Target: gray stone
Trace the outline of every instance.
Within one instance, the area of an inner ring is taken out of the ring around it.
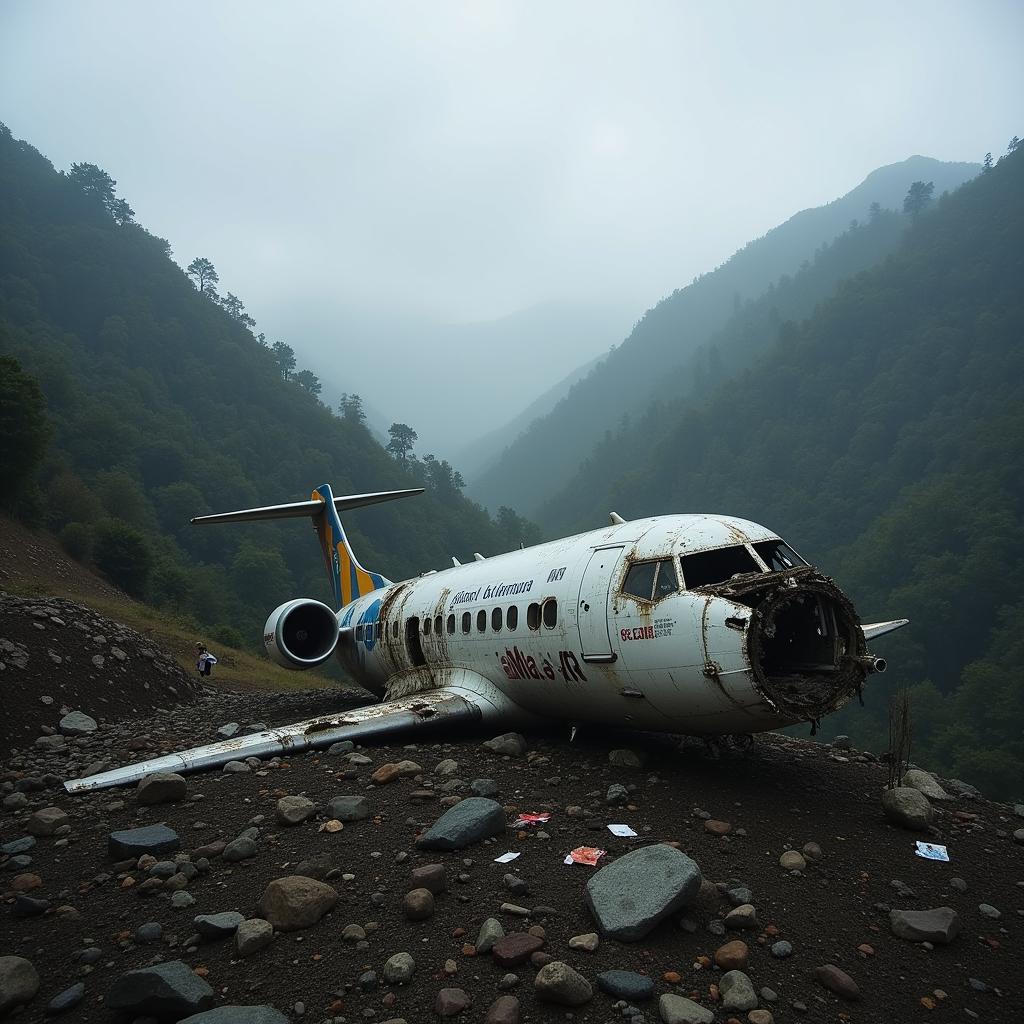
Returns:
[[[36,994],[40,986],[39,976],[33,964],[27,959],[16,956],[0,956],[0,1016],[15,1007],[27,1004]]]
[[[355,748],[354,742],[350,740],[343,740],[332,744],[327,750],[327,755],[338,756],[351,753]]]
[[[165,825],[152,825],[129,830],[117,831],[110,834],[108,840],[108,853],[114,860],[137,858],[147,853],[153,855],[177,851],[180,847],[180,840],[177,834]]]
[[[772,954],[775,958],[782,959],[789,957],[793,951],[792,944],[786,940],[777,940],[770,948]]]
[[[223,772],[233,774],[250,773],[252,770],[246,762],[237,760],[226,762],[222,769]]]
[[[722,1007],[727,1010],[748,1011],[757,1007],[758,1000],[752,984],[748,976],[740,970],[732,970],[723,974],[719,980],[719,989],[723,998]]]
[[[67,824],[69,820],[67,814],[61,809],[57,807],[47,807],[33,813],[28,819],[24,828],[32,835],[38,837],[46,837],[53,836],[58,829]]]
[[[235,912],[223,912],[211,915],[199,915],[194,918],[194,924],[198,933],[204,938],[213,939],[227,938],[232,936],[245,919],[242,914]]]
[[[306,797],[298,795],[289,795],[280,798],[277,803],[275,813],[278,822],[286,826],[299,825],[315,814],[315,803]]]
[[[475,945],[478,954],[485,954],[491,951],[495,943],[506,935],[498,919],[488,918],[482,923]]]
[[[566,963],[559,961],[553,961],[541,967],[534,979],[534,990],[539,1000],[563,1006],[576,1007],[584,1004],[592,999],[593,993],[591,985],[585,978]]]
[[[93,734],[98,729],[98,724],[94,719],[80,711],[73,711],[61,718],[58,725],[60,732],[66,736],[81,736]]]
[[[852,742],[850,737],[846,735],[838,735],[833,739],[832,744],[833,748],[841,750],[850,750],[852,747]]]
[[[931,774],[920,769],[910,769],[903,775],[902,786],[916,789],[923,794],[930,800],[949,801],[955,798],[947,793]]]
[[[128,1016],[152,1016],[161,1021],[176,1021],[210,1007],[214,996],[212,988],[187,965],[180,960],[159,964],[128,972],[117,979],[110,988],[105,1001],[106,1009]]]
[[[521,1017],[521,1010],[519,1001],[515,996],[504,995],[498,997],[490,1006],[484,1015],[483,1024],[519,1024]]]
[[[919,790],[909,787],[897,787],[883,791],[882,806],[887,820],[902,827],[912,830],[925,831],[932,820],[934,811],[927,798]]]
[[[240,955],[245,957],[269,945],[273,939],[273,926],[266,920],[260,918],[246,919],[239,924],[235,933],[236,946]]]
[[[273,880],[267,885],[259,904],[260,915],[279,931],[293,931],[312,926],[334,907],[337,901],[337,893],[330,885],[304,876],[294,875]]]
[[[621,784],[616,783],[610,785],[607,791],[605,800],[608,805],[615,806],[621,806],[629,803],[629,793],[625,786]]]
[[[890,911],[890,924],[893,934],[905,940],[918,942],[927,941],[934,943],[947,944],[951,943],[961,931],[961,922],[955,909],[948,907],[942,907],[933,909],[920,911],[895,909]]]
[[[750,904],[743,904],[730,911],[726,916],[724,921],[726,928],[741,930],[758,928],[759,924],[754,906]]]
[[[349,822],[366,819],[370,814],[370,808],[366,797],[359,795],[343,795],[332,798],[328,806],[327,813],[329,818],[338,820],[342,822]]]
[[[236,722],[230,722],[221,726],[217,731],[218,738],[226,739],[232,739],[238,732],[241,726]]]
[[[266,1005],[253,1006],[237,1005],[225,1005],[191,1015],[178,1023],[181,1024],[289,1024],[287,1017],[274,1007]]]
[[[135,936],[136,941],[143,944],[147,944],[157,942],[162,938],[162,925],[158,922],[148,922],[141,925],[136,929]]]
[[[654,992],[654,981],[649,977],[631,971],[619,970],[610,970],[598,975],[596,980],[599,988],[604,992],[616,998],[628,1000],[632,1002],[645,1000],[651,998]]]
[[[145,776],[139,781],[136,793],[138,803],[144,805],[153,805],[181,800],[187,795],[187,782],[182,776],[175,773],[165,772],[157,772]]]
[[[664,1024],[711,1024],[714,1020],[714,1015],[712,1011],[687,998],[673,994],[663,994],[659,1000],[659,1013]]]
[[[409,981],[416,969],[416,962],[408,952],[401,952],[393,955],[386,961],[383,970],[383,977],[389,984],[403,984]]]
[[[793,850],[787,850],[779,857],[779,864],[784,870],[791,871],[804,871],[806,868],[806,862],[802,854]]]
[[[976,799],[981,797],[980,791],[972,785],[957,779],[948,779],[946,782],[946,788],[956,796],[965,799]]]
[[[480,797],[472,797],[461,801],[443,814],[426,833],[416,841],[416,846],[421,849],[449,851],[460,849],[504,832],[506,827],[505,816],[502,806],[492,800]]]
[[[498,795],[500,788],[497,782],[492,779],[479,778],[473,780],[470,784],[471,791],[476,795],[482,797],[493,797]]]
[[[693,860],[673,847],[660,844],[634,850],[598,871],[589,880],[586,887],[587,906],[604,935],[624,941],[635,941],[644,937],[662,920],[693,900],[701,885],[701,871]]]
[[[623,749],[611,750],[608,757],[609,764],[613,766],[627,768],[643,768],[646,759],[639,753],[630,749]]]
[[[455,774],[458,770],[458,765],[456,761],[447,757],[436,765],[434,771],[436,775],[443,776],[449,776]]]
[[[36,749],[53,753],[58,752],[66,752],[68,748],[66,744],[65,739],[62,735],[54,735],[50,736],[40,736],[35,740],[34,745]]]
[[[56,1015],[67,1011],[77,1006],[84,996],[85,992],[85,982],[79,982],[52,998],[46,1009],[47,1014]]]
[[[472,1005],[472,998],[464,989],[447,987],[441,989],[436,996],[434,1008],[436,1014],[442,1018],[454,1017]]]
[[[512,756],[521,756],[527,750],[527,745],[523,736],[514,732],[507,732],[482,743],[483,747],[497,754]]]
[[[224,849],[222,855],[222,859],[227,862],[237,862],[254,857],[256,856],[257,850],[255,842],[250,838],[246,836],[241,836],[227,844]]]
[[[36,839],[31,836],[24,836],[0,845],[0,853],[11,856],[25,853],[36,845]]]
[[[984,904],[979,904],[978,909],[983,916],[992,920],[997,920],[1001,918],[1001,913],[998,909],[991,905],[983,903]]]

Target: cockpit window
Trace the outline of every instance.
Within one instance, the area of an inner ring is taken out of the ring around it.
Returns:
[[[627,573],[622,589],[623,593],[647,601],[657,601],[678,591],[678,579],[673,559],[663,559],[659,561],[647,561],[634,563]]]
[[[779,572],[799,566],[808,564],[781,540],[771,540],[753,544],[754,549],[772,572]]]
[[[739,545],[680,556],[685,587],[690,588],[712,585],[728,581],[732,576],[761,572],[762,570],[746,547]]]

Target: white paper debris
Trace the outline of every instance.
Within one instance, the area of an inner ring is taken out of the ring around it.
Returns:
[[[520,852],[507,852],[494,859],[494,862],[499,863],[508,863],[516,859],[521,855]]]
[[[950,859],[946,846],[941,845],[916,841],[916,855],[926,859],[948,862]]]
[[[607,827],[612,834],[619,837],[635,837],[639,834],[626,824],[609,824]]]

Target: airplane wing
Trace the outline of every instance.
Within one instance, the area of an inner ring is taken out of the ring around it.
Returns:
[[[461,685],[452,685],[333,715],[326,715],[290,725],[225,740],[162,756],[64,783],[67,792],[74,794],[133,783],[154,772],[186,773],[220,767],[231,761],[253,756],[264,758],[322,748],[345,739],[360,741],[400,733],[414,732],[431,726],[494,721],[514,723],[522,714],[484,679],[464,671]]]
[[[864,624],[861,626],[865,639],[869,641],[894,631],[908,624],[910,620],[904,618],[890,621],[868,624]]]

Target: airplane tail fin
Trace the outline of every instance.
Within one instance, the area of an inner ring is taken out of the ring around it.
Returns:
[[[329,484],[323,484],[312,490],[311,500],[197,517],[190,520],[194,524],[235,522],[307,517],[312,518],[321,546],[336,608],[340,608],[356,598],[386,586],[391,582],[383,576],[364,569],[353,552],[338,515],[339,511],[365,506],[423,493],[421,488],[334,497]]]

